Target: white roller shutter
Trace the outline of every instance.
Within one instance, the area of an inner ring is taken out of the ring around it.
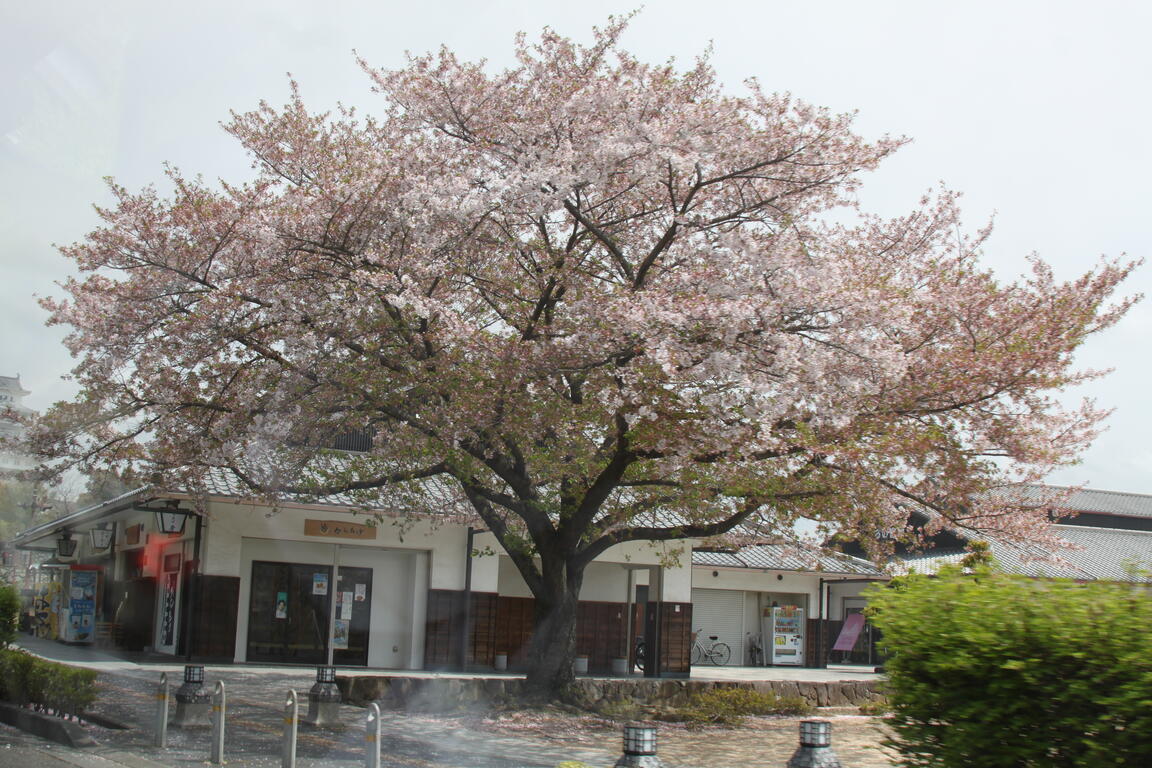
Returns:
[[[722,642],[727,643],[732,651],[728,666],[740,666],[744,657],[744,590],[699,589],[695,587],[692,591],[693,614],[692,631],[701,630],[699,640],[706,649],[709,643],[709,636],[714,635]],[[712,663],[704,659],[700,666],[708,666]]]

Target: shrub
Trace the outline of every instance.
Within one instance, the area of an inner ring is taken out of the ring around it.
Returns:
[[[619,700],[605,703],[597,707],[596,711],[600,715],[608,719],[619,721],[631,721],[641,719],[645,708],[637,702],[630,700]]]
[[[10,584],[0,582],[0,649],[5,648],[15,640],[18,629],[18,624],[21,607],[20,595],[16,587]]]
[[[96,699],[95,679],[97,675],[95,671],[42,660],[21,650],[3,649],[0,653],[0,698],[22,705],[31,705],[39,709],[53,712],[59,715],[81,715]]]
[[[738,725],[746,716],[783,714],[794,715],[809,713],[813,708],[801,697],[779,696],[772,692],[764,692],[744,687],[715,688],[693,695],[688,707],[680,712],[686,721],[699,724]]]
[[[995,573],[986,566],[978,566],[972,574],[949,570],[935,578],[911,576],[869,593],[871,618],[883,633],[893,736],[889,743],[902,754],[904,765],[921,768],[1053,768],[1142,767],[1152,765],[1152,597],[1144,585],[1034,580]]]

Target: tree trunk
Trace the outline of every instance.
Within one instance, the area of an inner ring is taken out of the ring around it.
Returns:
[[[576,649],[576,630],[577,609],[583,572],[583,567],[573,571],[568,563],[561,563],[558,567],[545,561],[541,563],[544,578],[541,593],[535,593],[534,628],[527,655],[526,693],[531,699],[548,701],[565,699],[575,678],[573,668]]]

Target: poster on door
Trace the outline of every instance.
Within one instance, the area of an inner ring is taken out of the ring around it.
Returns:
[[[334,622],[332,645],[334,649],[345,650],[349,648],[349,620],[337,619]]]

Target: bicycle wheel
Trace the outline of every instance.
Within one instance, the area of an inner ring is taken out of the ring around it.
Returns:
[[[730,659],[731,655],[730,647],[726,643],[720,642],[716,642],[712,647],[709,653],[710,660],[717,666],[726,665]]]
[[[646,648],[645,643],[641,642],[636,645],[635,655],[637,667],[642,671],[646,671]]]
[[[691,653],[691,664],[696,665],[700,663],[703,651],[702,647],[699,643],[695,643],[692,648]]]

